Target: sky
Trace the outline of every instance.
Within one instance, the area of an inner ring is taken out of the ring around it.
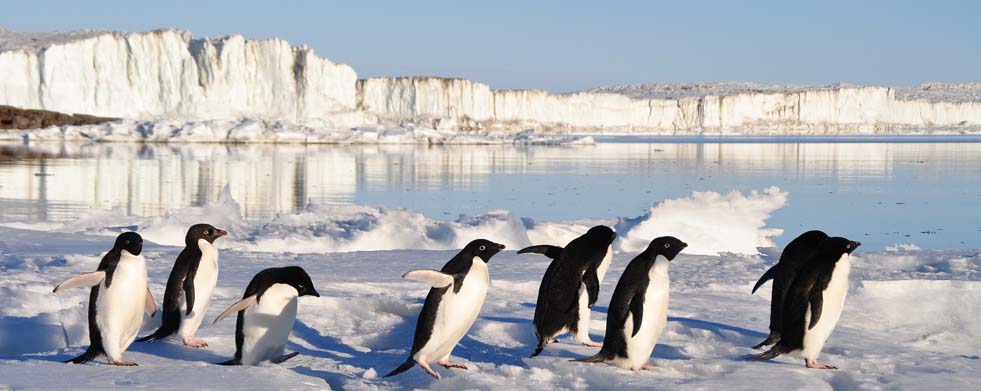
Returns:
[[[774,84],[826,85],[839,82],[905,87],[927,82],[981,82],[981,2],[969,1],[618,1],[500,1],[484,2],[438,1],[159,1],[155,2],[123,1],[32,0],[3,2],[0,27],[21,31],[42,31],[93,28],[122,31],[182,28],[198,36],[241,34],[249,38],[282,38],[296,45],[308,45],[325,58],[353,66],[360,77],[419,75],[459,77],[487,83],[494,88],[537,88],[559,93],[622,83],[747,81]]]

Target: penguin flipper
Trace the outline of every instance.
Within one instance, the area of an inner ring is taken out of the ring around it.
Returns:
[[[184,293],[185,298],[186,310],[185,316],[190,315],[193,309],[195,300],[195,291],[193,282],[194,280],[194,274],[192,271],[184,280],[182,286]]]
[[[145,307],[145,312],[151,317],[155,316],[156,310],[155,300],[151,292],[148,287],[146,292]]]
[[[253,294],[233,304],[227,309],[214,319],[213,324],[217,324],[217,323],[233,313],[244,310],[253,304],[257,301],[257,296]]]
[[[406,361],[397,368],[392,371],[383,377],[391,377],[402,373],[412,368],[417,363],[410,357]]]
[[[413,280],[427,284],[435,288],[444,288],[453,284],[455,280],[455,276],[451,274],[441,272],[436,270],[428,269],[417,269],[415,270],[411,270],[402,275],[402,278]]]
[[[768,281],[775,278],[779,271],[779,264],[772,267],[765,272],[756,283],[752,290],[751,294],[755,294],[756,291],[764,284]]]
[[[629,311],[633,318],[632,337],[636,335],[640,330],[643,318],[643,312],[645,293],[647,292],[641,291],[632,298],[630,304]]]
[[[106,271],[97,271],[94,272],[82,274],[68,279],[59,284],[54,288],[53,292],[56,293],[69,289],[77,287],[90,287],[100,284],[106,277]]]
[[[594,304],[598,301],[599,290],[600,286],[599,279],[597,273],[597,269],[590,266],[582,276],[582,281],[585,285],[588,297],[588,307],[592,308]]]
[[[821,291],[815,291],[809,299],[810,317],[810,321],[807,329],[809,330],[813,328],[818,322],[820,318],[822,313],[823,301],[823,295]]]
[[[517,250],[517,254],[534,253],[542,254],[551,259],[558,259],[561,255],[564,249],[561,247],[549,245],[537,245],[524,248],[518,251]]]

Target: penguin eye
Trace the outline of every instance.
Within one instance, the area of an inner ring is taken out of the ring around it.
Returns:
[[[206,235],[210,235],[211,234],[211,230],[209,230],[211,229],[207,230],[204,232]]]
[[[482,245],[477,248],[481,251],[484,251],[486,248],[486,246]]]
[[[302,284],[298,284],[298,288],[303,289],[304,289],[304,285]]]
[[[664,248],[670,248],[670,244],[668,243],[667,242],[664,246]]]

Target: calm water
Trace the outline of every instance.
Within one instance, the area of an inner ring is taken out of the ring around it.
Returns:
[[[788,230],[778,241],[782,246],[800,231],[815,228],[858,239],[875,249],[906,241],[927,248],[981,247],[981,142],[901,143],[717,143],[611,139],[594,146],[559,147],[537,146],[323,146],[78,144],[0,145],[0,221],[67,221],[93,208],[120,208],[128,214],[156,215],[175,208],[204,205],[217,199],[226,183],[248,219],[261,219],[298,210],[310,202],[338,202],[402,207],[441,219],[492,209],[507,209],[522,217],[551,220],[640,216],[655,200],[687,196],[693,191],[747,191],[775,185],[790,193],[790,203],[771,218],[767,225]]]

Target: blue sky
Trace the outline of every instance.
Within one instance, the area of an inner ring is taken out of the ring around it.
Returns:
[[[618,83],[663,82],[753,81],[767,83],[820,84],[843,82],[878,85],[907,86],[929,81],[969,82],[981,79],[981,1],[700,1],[696,2],[626,1],[617,2],[529,1],[460,2],[456,1],[345,1],[163,1],[159,2],[34,0],[5,2],[0,13],[0,26],[21,31],[36,31],[93,28],[128,31],[173,27],[190,30],[197,36],[239,33],[249,38],[281,37],[295,44],[306,44],[326,58],[354,66],[360,76],[429,75],[466,78],[485,82],[496,88],[537,88],[562,92]]]

